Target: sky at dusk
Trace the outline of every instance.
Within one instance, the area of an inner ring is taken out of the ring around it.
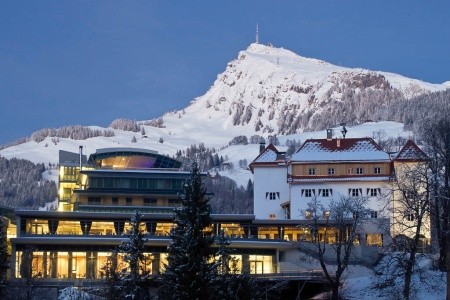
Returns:
[[[43,128],[71,125],[92,125],[107,126],[116,118],[146,120],[161,116],[166,112],[186,107],[195,97],[203,95],[213,83],[217,75],[225,70],[226,64],[237,57],[238,52],[247,48],[255,39],[255,25],[259,24],[261,42],[288,49],[302,56],[317,58],[338,65],[391,72],[433,83],[441,83],[450,80],[450,1],[443,1],[263,1],[19,1],[0,2],[0,144],[8,143]]]

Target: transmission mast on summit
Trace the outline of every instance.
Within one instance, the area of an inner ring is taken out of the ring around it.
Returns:
[[[256,44],[259,44],[259,27],[257,22],[256,27]]]

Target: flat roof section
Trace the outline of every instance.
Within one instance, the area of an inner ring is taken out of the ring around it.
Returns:
[[[146,149],[128,148],[104,148],[96,150],[96,153],[90,155],[88,163],[98,168],[111,169],[133,169],[137,170],[142,169],[151,169],[155,168],[164,169],[170,168],[177,169],[181,167],[181,162],[167,156],[161,155],[155,151]]]

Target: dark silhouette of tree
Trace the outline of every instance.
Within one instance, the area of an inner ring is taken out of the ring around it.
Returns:
[[[404,279],[403,293],[403,299],[410,300],[411,281],[414,269],[416,266],[416,254],[420,252],[422,234],[429,230],[430,194],[431,189],[430,180],[429,164],[426,162],[418,162],[414,164],[404,164],[396,168],[396,178],[393,192],[394,196],[391,200],[392,202],[390,206],[392,210],[391,226],[393,231],[396,235],[393,240],[393,244],[399,252],[399,255],[395,256],[401,269],[401,273]]]
[[[313,255],[318,258],[321,267],[332,289],[331,299],[338,300],[341,284],[342,276],[348,265],[349,261],[355,242],[358,238],[358,232],[367,212],[367,206],[368,199],[365,197],[342,197],[337,200],[332,200],[328,206],[324,206],[316,197],[307,203],[308,209],[304,212],[309,215],[312,238],[310,242],[306,242],[299,243],[299,250]],[[326,263],[326,251],[335,251],[334,267],[329,267]],[[324,226],[324,232],[322,237],[319,236],[319,226]],[[334,244],[326,243],[330,237],[337,239]]]
[[[165,271],[161,277],[161,286],[158,292],[160,299],[207,299],[208,286],[213,266],[208,260],[211,255],[210,248],[214,239],[203,230],[211,224],[210,208],[199,170],[195,162],[192,167],[190,178],[183,184],[183,192],[180,196],[182,201],[182,206],[174,210],[175,215],[174,220],[175,225],[170,234],[172,240],[168,248],[168,263]]]
[[[107,281],[108,289],[107,294],[109,299],[150,299],[150,288],[153,284],[148,268],[149,256],[151,254],[146,254],[146,247],[145,245],[146,239],[140,228],[142,216],[138,211],[131,217],[130,228],[126,234],[127,240],[121,243],[113,252],[109,265],[104,266],[107,276]],[[117,255],[122,255],[124,264],[117,270]]]

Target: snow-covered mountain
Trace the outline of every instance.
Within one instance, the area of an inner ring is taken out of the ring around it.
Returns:
[[[299,132],[306,128],[318,129],[324,126],[314,126],[314,117],[332,108],[350,96],[344,93],[350,90],[355,94],[368,90],[382,92],[384,99],[389,92],[395,98],[401,96],[408,98],[429,92],[444,90],[449,87],[443,84],[432,84],[391,73],[346,68],[330,64],[320,60],[302,57],[288,50],[252,43],[247,50],[240,52],[237,59],[229,63],[225,71],[219,75],[213,85],[205,95],[197,98],[185,109],[164,115],[164,122],[167,127],[174,128],[172,133],[183,134],[195,129],[191,125],[201,123],[201,130],[205,130],[205,138],[212,132],[225,131],[234,135],[241,134],[250,135],[255,133],[262,134],[285,134]],[[378,120],[370,115],[360,116],[355,112],[355,118],[361,117],[365,120]],[[339,122],[349,121],[338,117]],[[354,106],[362,103],[349,103]]]
[[[432,84],[390,73],[340,67],[315,59],[302,57],[288,50],[252,43],[247,50],[240,52],[236,60],[229,63],[223,73],[218,75],[217,79],[206,94],[195,99],[185,109],[168,113],[161,117],[159,122],[138,122],[146,134],[109,128],[112,136],[99,136],[83,140],[47,137],[39,143],[31,139],[23,143],[2,149],[0,155],[9,158],[15,157],[28,159],[34,162],[57,163],[59,150],[63,150],[77,152],[80,145],[84,146],[85,154],[91,154],[98,148],[113,147],[132,147],[153,149],[164,154],[171,155],[194,144],[204,143],[206,147],[218,149],[220,155],[226,157],[237,166],[237,161],[245,159],[249,163],[258,153],[258,145],[250,145],[228,146],[229,141],[235,136],[242,135],[249,137],[256,134],[266,137],[277,134],[282,146],[286,139],[303,139],[311,137],[325,137],[324,131],[303,133],[304,129],[324,127],[313,123],[314,118],[324,112],[331,112],[335,117],[338,113],[333,111],[339,103],[344,103],[350,96],[369,91],[381,91],[387,100],[390,93],[408,98],[416,95],[447,89],[449,84]],[[402,129],[402,124],[391,122],[368,123],[350,128],[348,137],[372,136],[373,131],[384,129],[389,136],[409,136]],[[245,184],[250,176],[249,171],[243,170],[243,175],[238,172],[229,175]],[[382,120],[382,118],[372,118],[359,115],[360,119]],[[90,125],[91,130],[103,131],[106,129]],[[343,111],[349,113],[350,109],[344,106]],[[337,116],[335,120],[348,121]],[[158,123],[158,127],[147,125]],[[364,123],[360,120],[353,123]]]

